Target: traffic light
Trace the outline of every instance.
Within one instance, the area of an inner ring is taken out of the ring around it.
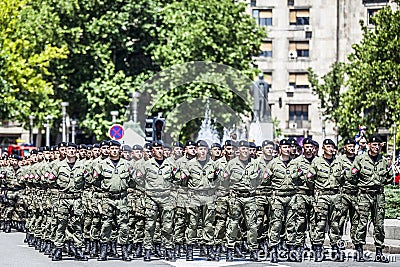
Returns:
[[[145,122],[145,140],[148,142],[152,142],[155,140],[153,139],[154,135],[153,126],[154,118],[150,117],[148,117]]]
[[[163,132],[165,124],[165,120],[164,118],[154,117],[149,117],[146,119],[145,130],[145,140],[148,142],[152,142],[158,140],[162,140],[163,138]]]
[[[153,124],[154,126],[155,140],[162,140],[163,138],[163,132],[165,123],[165,119],[163,118],[154,118],[154,122]]]

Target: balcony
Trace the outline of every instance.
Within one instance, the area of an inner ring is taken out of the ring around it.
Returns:
[[[311,125],[311,121],[305,120],[288,120],[290,121],[286,121],[286,128],[289,129],[310,129]]]

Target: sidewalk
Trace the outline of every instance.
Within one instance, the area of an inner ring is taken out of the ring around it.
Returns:
[[[385,219],[385,249],[382,251],[385,253],[396,254],[400,254],[400,220],[396,219]],[[373,236],[373,230],[374,228],[371,222],[368,226],[367,238],[365,248],[366,250],[375,251],[374,241]],[[350,223],[346,224],[344,233],[343,240],[347,241],[346,248],[354,248],[349,235],[350,229]]]

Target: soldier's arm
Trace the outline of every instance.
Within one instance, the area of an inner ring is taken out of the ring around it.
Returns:
[[[357,156],[355,159],[351,168],[351,170],[347,177],[353,184],[357,184],[361,169],[361,156]]]
[[[317,171],[317,164],[316,159],[318,158],[315,158],[312,162],[310,167],[306,176],[307,180],[314,181],[316,179]]]
[[[393,183],[394,175],[393,165],[389,165],[389,162],[386,160],[385,159],[386,171],[384,171],[384,177],[383,175],[384,181],[384,185],[388,185]]]

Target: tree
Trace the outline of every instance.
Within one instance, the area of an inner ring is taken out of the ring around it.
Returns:
[[[345,138],[353,136],[357,130],[358,125],[366,125],[370,128],[369,132],[373,133],[380,127],[389,127],[393,124],[400,125],[400,116],[398,112],[400,108],[399,92],[400,74],[400,56],[398,52],[400,48],[400,13],[399,9],[393,10],[388,6],[379,11],[373,18],[374,28],[367,27],[361,22],[363,33],[363,38],[361,42],[353,45],[354,51],[348,56],[349,62],[334,64],[330,72],[322,78],[324,82],[320,84],[316,75],[310,70],[309,79],[315,93],[319,95],[323,109],[326,115],[338,125],[339,135]],[[347,90],[339,90],[343,84]]]
[[[37,30],[36,29],[35,34],[25,32],[30,27],[32,23],[42,19],[44,15],[33,12],[32,8],[28,5],[29,1],[13,0],[0,0],[0,34],[0,97],[2,100],[0,103],[0,119],[5,120],[15,120],[21,122],[27,122],[29,115],[35,115],[39,125],[45,121],[44,116],[51,114],[56,115],[58,102],[54,97],[53,84],[46,79],[50,75],[49,66],[53,60],[67,58],[67,51],[65,47],[46,44],[38,47],[37,43],[41,38],[45,38],[46,34]],[[29,20],[26,20],[27,14],[30,14]]]
[[[205,1],[185,0],[181,1],[167,1],[161,6],[155,29],[152,34],[156,41],[149,47],[149,51],[155,63],[163,70],[175,65],[196,61],[216,62],[227,65],[240,71],[252,80],[257,71],[252,67],[252,56],[259,54],[260,41],[265,35],[265,31],[257,26],[252,18],[245,13],[245,4],[230,0],[213,1],[209,0]],[[194,83],[178,86],[167,92],[160,90],[154,99],[159,101],[150,105],[154,109],[148,113],[161,111],[167,114],[178,104],[198,98],[204,98],[211,97],[229,105],[234,110],[242,114],[249,112],[252,107],[245,103],[227,88],[223,86],[229,82],[222,77],[213,76],[213,83]],[[198,131],[200,126],[199,120],[195,120],[196,127],[190,127],[180,138],[188,138]],[[190,75],[198,70],[195,67],[179,71],[179,75]],[[249,91],[250,85],[244,90]],[[158,98],[161,94],[163,98]],[[174,119],[169,117],[170,121]],[[221,86],[216,85],[218,82]]]

